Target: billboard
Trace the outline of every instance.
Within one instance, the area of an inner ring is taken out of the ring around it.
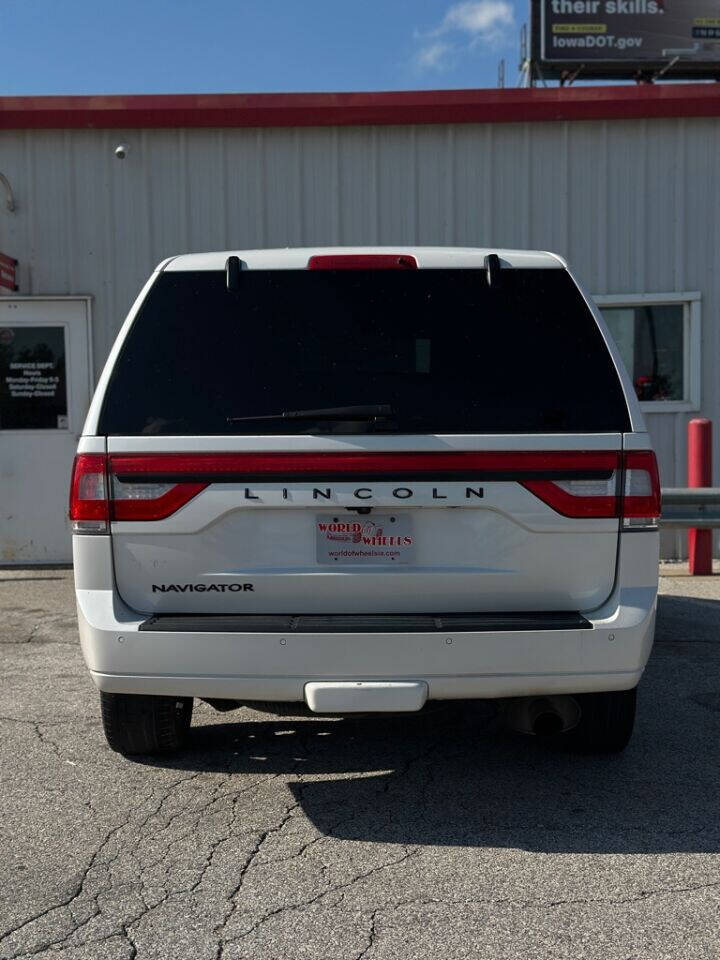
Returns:
[[[532,33],[533,59],[545,76],[559,76],[582,67],[579,78],[635,77],[638,72],[651,74],[667,67],[665,76],[677,78],[720,77],[720,0],[532,0]]]

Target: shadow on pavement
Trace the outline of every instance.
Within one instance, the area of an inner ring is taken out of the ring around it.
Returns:
[[[181,759],[164,763],[177,769],[221,771],[230,774],[288,774],[288,787],[318,831],[342,839],[390,843],[518,848],[549,853],[625,853],[720,852],[720,626],[720,603],[694,601],[664,596],[660,600],[657,647],[640,690],[637,730],[629,748],[619,756],[591,757],[569,754],[532,738],[524,738],[502,729],[492,703],[447,703],[416,716],[353,719],[277,718],[252,722],[219,722],[193,728],[190,751]]]

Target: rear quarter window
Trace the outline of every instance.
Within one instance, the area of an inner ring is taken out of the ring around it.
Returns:
[[[454,434],[623,432],[630,429],[629,415],[617,372],[595,320],[569,274],[561,269],[503,269],[500,289],[489,289],[483,270],[420,270],[412,271],[243,271],[239,292],[228,292],[223,271],[161,273],[143,302],[112,371],[99,419],[99,433],[107,435],[228,435],[358,433]],[[393,415],[368,421],[230,421],[237,417],[268,416],[283,411],[388,403]]]

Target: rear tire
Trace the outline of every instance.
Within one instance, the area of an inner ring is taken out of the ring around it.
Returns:
[[[193,698],[119,694],[100,692],[103,729],[109,746],[115,751],[124,755],[151,754],[172,754],[181,749],[186,742],[191,720]]]
[[[627,745],[632,735],[636,711],[637,687],[630,690],[584,694],[575,697],[582,711],[579,724],[566,735],[566,744],[570,750],[586,753],[613,753],[622,751]]]

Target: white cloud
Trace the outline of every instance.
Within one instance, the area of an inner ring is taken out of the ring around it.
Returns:
[[[416,65],[421,69],[435,69],[440,70],[444,69],[447,64],[448,57],[453,48],[451,44],[443,41],[435,41],[420,48],[415,57]]]
[[[514,23],[513,5],[509,0],[466,0],[450,6],[440,24],[428,33],[416,33],[415,38],[423,42],[415,57],[416,66],[422,70],[432,69],[441,70],[446,68],[454,54],[468,51],[481,44],[494,47],[508,40],[510,31]]]
[[[444,33],[454,30],[458,30],[470,34],[473,39],[483,39],[493,43],[498,36],[502,36],[507,28],[512,26],[514,18],[512,5],[505,0],[471,0],[451,6],[447,12],[438,31]]]

